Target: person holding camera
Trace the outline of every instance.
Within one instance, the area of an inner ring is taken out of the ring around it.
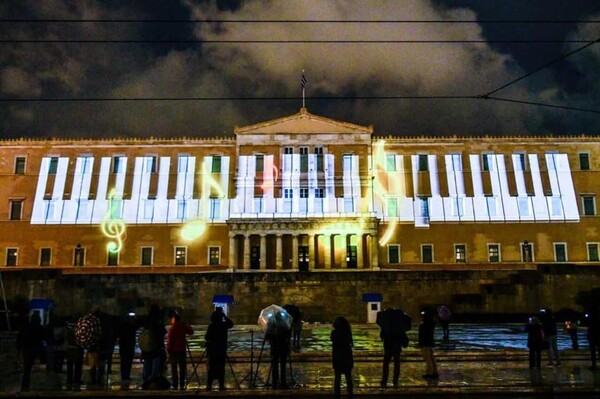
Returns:
[[[208,327],[205,336],[207,359],[208,357],[207,368],[207,391],[211,391],[213,381],[217,379],[221,391],[225,390],[224,378],[227,355],[228,330],[232,328],[234,324],[223,311],[222,307],[217,307],[211,316],[211,322]]]

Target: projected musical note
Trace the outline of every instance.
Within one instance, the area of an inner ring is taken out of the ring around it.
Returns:
[[[116,197],[115,190],[113,187],[108,196],[109,202],[107,211],[101,225],[101,230],[104,235],[112,240],[107,243],[107,250],[114,253],[120,251],[123,246],[123,237],[125,233],[125,224],[120,215],[121,200]]]

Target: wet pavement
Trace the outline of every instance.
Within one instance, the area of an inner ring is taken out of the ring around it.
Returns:
[[[534,397],[600,397],[600,371],[588,370],[591,363],[584,328],[579,331],[581,350],[573,351],[569,337],[559,332],[559,347],[563,361],[561,366],[547,367],[544,355],[542,370],[529,370],[526,347],[526,337],[519,325],[451,325],[451,343],[435,347],[440,377],[436,380],[424,380],[425,366],[416,345],[416,325],[409,333],[410,345],[402,354],[401,375],[398,387],[382,390],[380,386],[382,347],[377,326],[353,325],[355,365],[353,376],[356,396],[383,397],[445,397],[460,396],[483,397],[502,397],[508,395],[521,398]],[[229,363],[226,370],[226,392],[205,392],[205,362],[201,339],[206,327],[199,326],[195,337],[190,344],[194,364],[188,363],[190,375],[187,391],[140,391],[141,364],[136,360],[129,387],[123,387],[118,377],[118,356],[114,358],[116,366],[108,377],[106,387],[99,389],[85,384],[75,390],[66,390],[64,384],[65,374],[47,374],[43,365],[34,368],[31,392],[19,392],[20,374],[15,371],[14,352],[6,345],[1,346],[3,358],[0,376],[1,397],[168,397],[208,396],[230,397],[327,397],[333,394],[333,373],[330,360],[331,347],[329,339],[331,328],[327,325],[310,324],[303,329],[301,350],[292,354],[288,381],[293,389],[283,391],[269,389],[268,343],[263,349],[263,336],[254,326],[237,326],[230,334]],[[257,374],[255,387],[250,383]],[[88,369],[84,368],[84,383]],[[438,343],[441,332],[438,328]]]

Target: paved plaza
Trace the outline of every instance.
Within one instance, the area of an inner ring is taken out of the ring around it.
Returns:
[[[452,325],[450,345],[439,345],[435,348],[440,376],[438,380],[426,380],[421,377],[426,369],[416,345],[415,327],[410,332],[411,344],[402,354],[401,374],[398,388],[380,389],[382,349],[378,334],[380,330],[373,325],[354,326],[355,350],[354,386],[355,396],[384,397],[450,397],[454,396],[497,397],[508,395],[512,397],[600,397],[600,371],[588,370],[591,363],[584,330],[580,331],[581,350],[575,351],[570,348],[570,341],[561,332],[559,339],[563,365],[550,367],[544,362],[541,370],[530,371],[525,348],[525,335],[517,325]],[[140,390],[141,376],[141,363],[135,362],[131,384],[125,388],[118,377],[118,355],[114,359],[113,371],[108,377],[106,387],[100,389],[85,385],[88,369],[84,367],[84,385],[68,391],[64,385],[65,374],[50,375],[41,364],[34,369],[31,392],[19,392],[20,376],[8,354],[4,353],[4,365],[0,381],[4,397],[180,397],[197,396],[238,397],[327,397],[333,394],[333,373],[330,360],[329,325],[308,325],[303,329],[302,348],[291,355],[291,390],[270,390],[269,383],[268,345],[262,350],[262,335],[254,330],[255,326],[237,326],[230,335],[229,363],[226,376],[226,392],[205,392],[205,367],[201,338],[204,333],[204,326],[198,326],[198,331],[190,346],[197,375],[189,363],[190,379],[187,391],[144,391]],[[2,347],[3,353],[11,348]]]

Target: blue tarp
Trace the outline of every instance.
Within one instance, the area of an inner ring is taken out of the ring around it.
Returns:
[[[363,294],[362,300],[364,301],[362,302],[382,302],[383,299],[382,294],[378,293],[365,293],[367,294]]]
[[[218,294],[213,296],[213,303],[228,303],[226,304],[233,303],[234,301],[234,299],[232,295]]]
[[[39,299],[31,299],[29,303],[29,309],[42,309],[46,310],[54,308],[55,304],[53,300],[51,299],[41,299],[37,298]]]

